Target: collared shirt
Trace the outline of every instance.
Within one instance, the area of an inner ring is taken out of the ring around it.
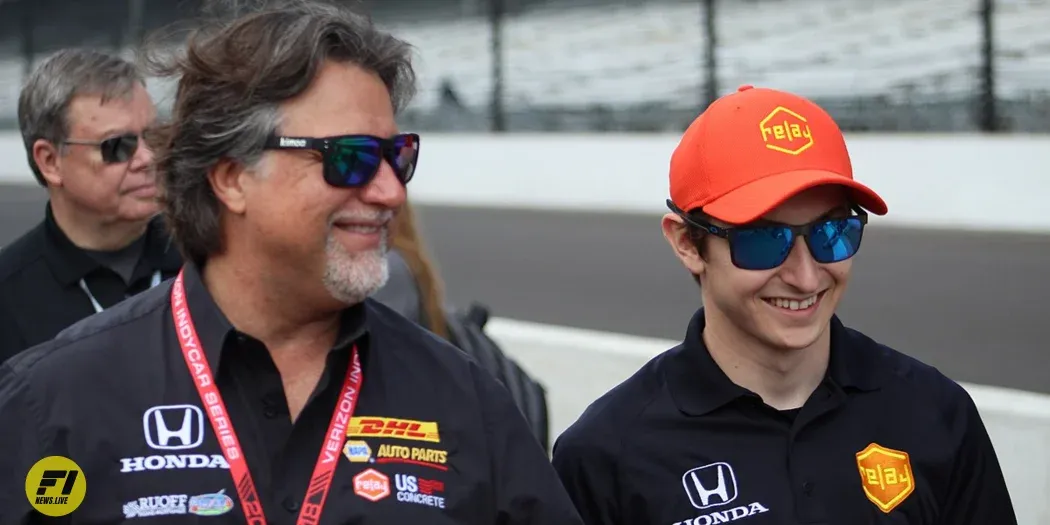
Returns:
[[[758,395],[733,383],[713,360],[703,342],[704,317],[702,308],[692,319],[684,343],[654,358],[634,375],[592,404],[556,442],[552,462],[588,525],[701,525],[876,524],[1011,525],[1017,523],[998,460],[974,403],[964,389],[934,369],[843,326],[838,318],[832,319],[830,363],[824,380],[798,411],[781,412],[765,404]]]
[[[57,224],[48,204],[43,222],[0,251],[0,362],[27,348],[45,342],[67,327],[97,311],[94,303],[105,309],[148,288],[156,282],[173,277],[181,266],[181,258],[159,217],[151,222],[142,241],[141,256],[126,280],[117,271],[106,266],[105,261],[74,245]]]
[[[363,383],[320,521],[321,525],[411,523],[576,525],[582,523],[545,455],[506,390],[464,353],[371,299],[344,312],[341,335],[329,354],[322,380],[294,423],[289,416],[281,379],[263,343],[234,329],[216,305],[193,265],[185,266],[186,300],[207,360],[225,402],[270,524],[294,524],[339,395],[353,344],[361,354]],[[39,459],[59,454],[81,466],[88,484],[84,501],[71,515],[71,524],[133,523],[145,516],[200,522],[240,524],[246,523],[230,471],[187,366],[175,332],[170,301],[170,283],[148,291],[73,326],[48,343],[21,353],[0,369],[0,473],[0,523],[23,523],[32,510],[24,488],[26,475]],[[191,502],[203,502],[220,515],[203,518]]]

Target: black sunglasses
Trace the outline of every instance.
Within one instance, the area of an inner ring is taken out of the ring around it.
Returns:
[[[671,200],[667,200],[667,206],[689,224],[711,234],[728,240],[733,264],[739,268],[747,270],[768,270],[781,266],[789,255],[798,237],[804,237],[809,250],[815,261],[826,264],[844,261],[854,256],[859,249],[862,240],[864,227],[868,221],[868,214],[858,207],[851,205],[850,209],[858,215],[835,218],[823,218],[804,225],[772,224],[722,228],[682,211]]]
[[[304,137],[270,136],[265,145],[265,149],[290,150],[313,150],[322,153],[324,178],[327,183],[335,187],[354,188],[366,186],[376,175],[384,158],[390,164],[401,183],[406,184],[412,179],[418,159],[420,144],[419,134],[407,133],[388,138],[359,134],[318,138]]]
[[[138,149],[140,140],[138,135],[129,133],[111,137],[98,141],[74,140],[65,140],[62,144],[95,146],[99,147],[102,159],[106,164],[112,164],[128,162],[134,155]]]

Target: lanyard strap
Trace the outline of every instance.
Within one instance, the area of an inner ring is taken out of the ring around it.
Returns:
[[[182,270],[172,284],[171,303],[175,327],[184,358],[226,459],[243,509],[249,525],[266,525],[266,520],[257,490],[229,416],[196,332],[186,300]],[[336,469],[347,427],[355,408],[363,378],[357,347],[355,344],[342,389],[304,498],[296,525],[317,525]]]
[[[101,313],[104,309],[91,292],[87,285],[85,280],[82,278],[79,282],[80,287],[88,297],[96,313]],[[162,281],[162,275],[160,270],[156,270],[152,275],[151,279],[150,288],[158,286]]]

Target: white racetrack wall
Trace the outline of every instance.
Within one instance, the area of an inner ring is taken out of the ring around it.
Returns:
[[[664,213],[669,159],[678,142],[678,135],[578,134],[423,134],[419,168],[409,190],[416,202],[457,206],[501,206],[548,209],[618,211],[628,213]],[[1050,231],[1050,214],[1046,213],[1046,196],[1050,194],[1050,136],[1024,135],[995,137],[972,135],[848,134],[847,138],[856,178],[879,192],[889,204],[890,214],[872,220],[881,224],[987,230]],[[20,137],[16,132],[0,132],[0,182],[33,184]]]

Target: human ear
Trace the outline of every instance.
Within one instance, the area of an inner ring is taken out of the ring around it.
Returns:
[[[694,275],[702,275],[705,269],[706,264],[702,256],[697,249],[697,245],[681,217],[672,213],[668,213],[661,219],[661,227],[665,238],[671,246],[673,252],[683,265]]]

